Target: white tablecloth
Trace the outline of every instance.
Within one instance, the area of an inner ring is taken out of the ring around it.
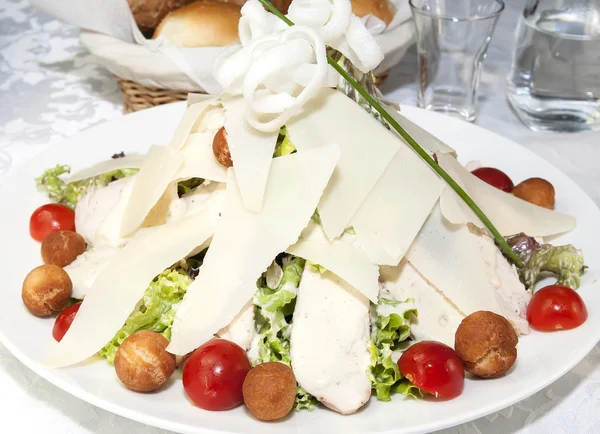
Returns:
[[[53,144],[85,128],[122,115],[121,96],[113,78],[94,64],[92,58],[78,44],[78,30],[58,22],[33,10],[25,0],[0,0],[0,184],[21,165]],[[521,125],[508,106],[504,95],[505,83],[516,19],[524,1],[508,0],[507,9],[503,15],[491,46],[482,83],[482,108],[477,124],[514,139],[556,165],[575,180],[596,202],[600,202],[600,133],[570,135],[533,133]],[[78,434],[92,432],[129,433],[167,433],[106,412],[77,399],[48,383],[22,365],[0,345],[0,433],[61,433]],[[586,358],[560,380],[528,399],[503,411],[461,426],[443,431],[443,433],[600,433],[600,347],[596,347]],[[383,89],[388,98],[407,104],[415,104],[416,55],[413,48],[402,64],[393,70]],[[6,203],[2,211],[10,208]]]

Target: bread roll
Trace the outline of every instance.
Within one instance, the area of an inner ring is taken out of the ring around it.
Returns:
[[[133,14],[135,21],[142,32],[150,32],[154,30],[165,16],[171,11],[190,3],[195,0],[128,0],[129,6]]]
[[[373,15],[386,23],[386,25],[389,25],[395,14],[395,9],[388,0],[351,0],[353,13],[359,17],[363,17],[369,15]]]
[[[226,46],[239,42],[238,33],[238,23],[241,16],[241,9],[238,5],[215,0],[199,0],[193,3],[171,12],[164,18],[154,33],[153,38],[163,36],[173,45],[179,47],[209,47]]]

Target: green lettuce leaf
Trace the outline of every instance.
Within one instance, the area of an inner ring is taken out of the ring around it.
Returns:
[[[125,339],[138,330],[150,330],[160,333],[169,340],[171,336],[171,328],[178,308],[188,287],[192,281],[182,270],[174,270],[168,269],[156,277],[146,290],[144,295],[121,329],[105,347],[99,351],[99,355],[106,358],[112,364],[118,348]]]
[[[378,399],[384,401],[391,401],[390,393],[399,393],[409,396],[416,396],[415,387],[407,383],[392,358],[393,351],[398,350],[403,342],[410,336],[410,323],[412,315],[416,316],[417,312],[410,300],[402,302],[380,298],[378,304],[373,310],[372,332],[370,348],[371,360],[369,368],[369,376],[374,390]]]
[[[309,411],[313,411],[319,404],[318,400],[303,389],[299,386],[297,386],[296,397],[294,408],[297,411],[301,411],[299,410],[305,409]]]
[[[68,206],[74,209],[79,200],[84,196],[91,187],[98,186],[105,186],[113,181],[133,175],[137,173],[138,169],[120,169],[109,172],[87,179],[70,183],[65,182],[60,176],[71,173],[70,165],[57,165],[56,167],[45,171],[40,177],[36,178],[36,184],[40,190],[46,193],[52,202],[60,203]]]
[[[275,158],[292,154],[292,153],[296,152],[296,149],[289,138],[289,136],[287,133],[287,129],[284,127],[280,130],[273,156]]]
[[[554,274],[557,279],[557,284],[569,287],[573,289],[579,288],[581,276],[587,269],[582,251],[571,245],[555,246],[548,244],[540,244],[533,238],[522,233],[506,239],[513,251],[520,258],[524,265],[523,267],[518,269],[519,275],[521,281],[527,289],[533,289],[541,275],[549,273]]]
[[[261,277],[253,301],[257,308],[257,316],[259,320],[258,360],[253,360],[254,364],[276,361],[291,365],[289,346],[289,338],[291,330],[291,321],[290,317],[294,309],[298,286],[301,278],[305,263],[303,259],[291,256],[283,258],[282,267],[283,275],[276,289],[268,288],[265,276]]]
[[[282,275],[276,288],[270,288],[267,284],[266,272],[259,280],[257,291],[252,302],[257,306],[257,324],[259,328],[258,344],[258,358],[251,360],[254,365],[269,362],[282,362],[291,367],[290,343],[291,319],[294,309],[297,292],[306,261],[297,257],[287,255],[281,260]],[[306,409],[312,411],[318,403],[315,398],[298,386],[295,404],[295,410]]]
[[[206,181],[202,178],[191,178],[187,180],[182,181],[177,184],[178,196],[181,197],[193,191],[202,184]]]

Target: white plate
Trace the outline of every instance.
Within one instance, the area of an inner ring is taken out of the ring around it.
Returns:
[[[0,290],[3,307],[0,317],[0,340],[22,362],[44,378],[75,396],[110,411],[141,422],[174,431],[202,433],[227,432],[260,434],[309,432],[376,433],[405,433],[426,432],[466,422],[506,407],[533,394],[564,374],[586,355],[600,338],[600,288],[597,283],[600,267],[600,229],[600,211],[575,183],[551,165],[524,148],[497,135],[462,121],[414,108],[404,107],[405,114],[456,148],[463,162],[474,159],[506,171],[516,182],[532,176],[542,176],[555,184],[557,209],[575,215],[579,221],[577,230],[556,240],[557,243],[571,243],[583,249],[590,269],[583,280],[580,292],[587,304],[590,317],[584,325],[575,330],[547,334],[535,332],[521,339],[516,367],[504,378],[485,381],[466,380],[464,393],[459,398],[445,402],[406,400],[396,396],[390,404],[373,400],[356,415],[344,417],[327,410],[295,413],[280,423],[261,423],[250,417],[243,407],[227,412],[207,412],[192,406],[186,398],[179,379],[173,378],[164,390],[153,394],[138,394],[127,390],[118,381],[111,366],[103,360],[97,359],[75,367],[59,370],[49,370],[37,362],[52,342],[51,330],[54,320],[36,318],[27,312],[20,298],[22,280],[33,267],[41,264],[39,245],[28,236],[28,222],[31,212],[46,201],[42,194],[36,192],[33,181],[43,170],[57,163],[68,163],[79,169],[108,158],[116,152],[144,152],[152,143],[166,144],[184,109],[181,103],[142,111],[90,129],[55,147],[23,168],[1,188],[0,197],[4,212],[0,213],[0,226],[3,230],[0,269],[3,280]]]

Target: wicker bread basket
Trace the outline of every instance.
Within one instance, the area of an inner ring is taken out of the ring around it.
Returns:
[[[163,89],[151,87],[147,87],[130,80],[123,79],[115,76],[122,93],[124,101],[124,113],[129,113],[152,107],[159,105],[186,100],[188,93],[192,92],[199,93],[196,91],[187,91]],[[388,75],[388,70],[375,78],[377,86],[381,86],[384,82]]]
[[[129,113],[152,107],[159,105],[185,100],[189,92],[178,90],[174,90],[146,87],[133,81],[120,78],[116,76],[115,77],[123,95],[124,105],[123,107],[124,113]]]

